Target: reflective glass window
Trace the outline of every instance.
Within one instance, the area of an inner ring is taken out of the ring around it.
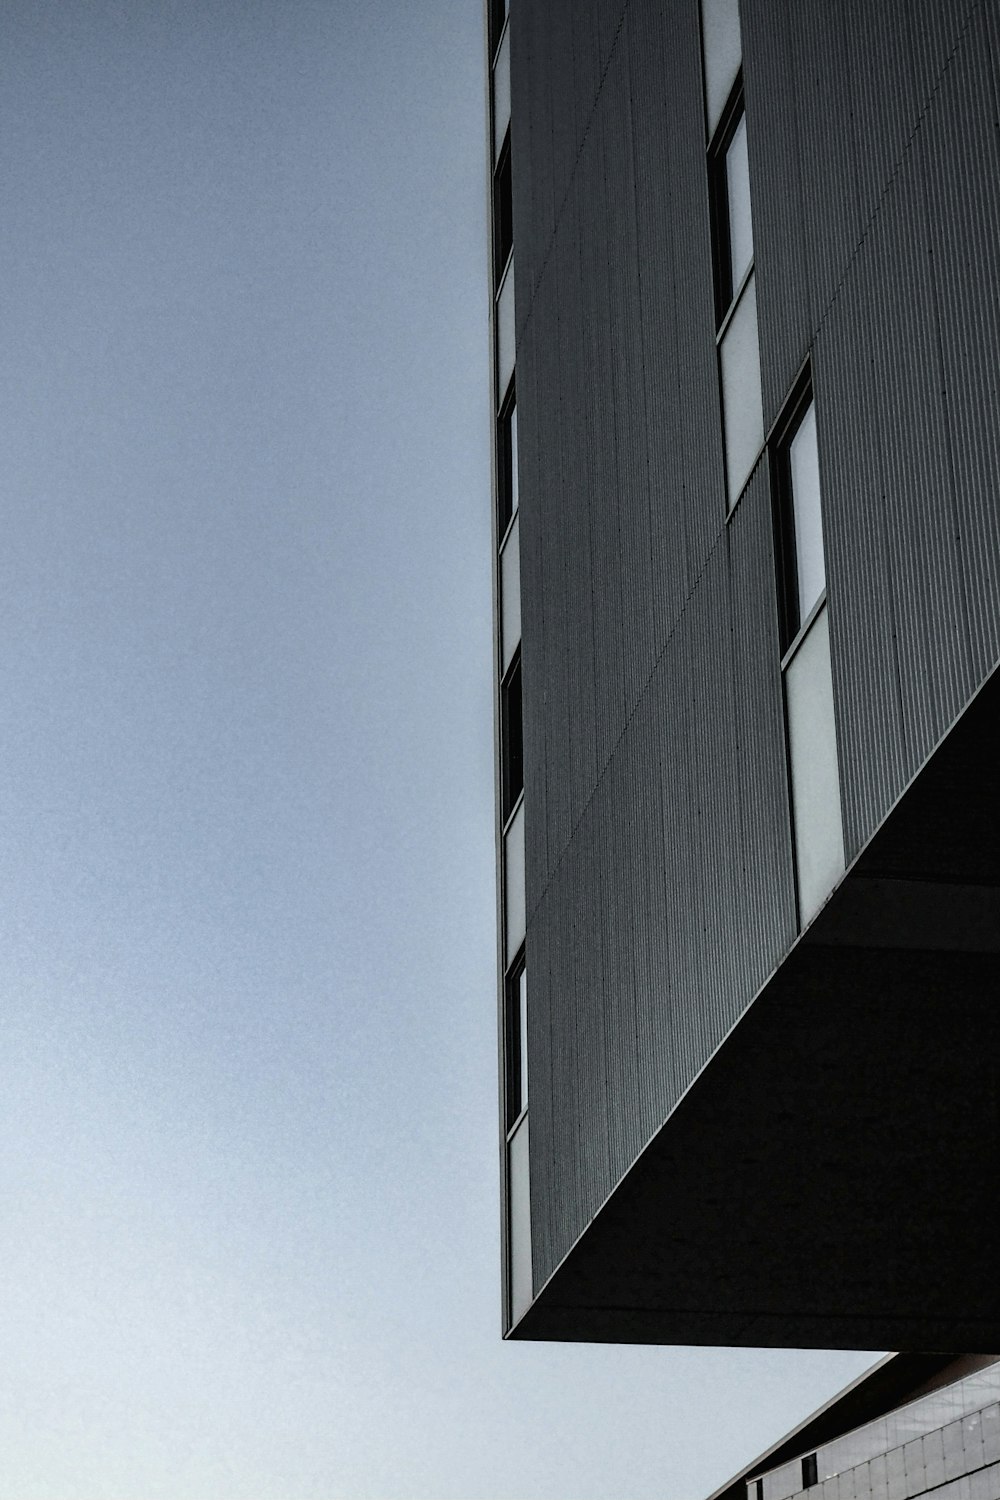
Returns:
[[[741,60],[741,43],[738,0],[702,0],[702,30],[708,136],[715,131],[738,73]]]
[[[746,121],[746,115],[742,113],[726,152],[725,169],[729,264],[729,285],[730,299],[739,288],[753,261],[753,248]]]
[[[757,313],[754,277],[751,276],[724,333],[720,348],[720,360],[728,499],[730,507],[735,503],[750,473],[763,442],[763,421]]]
[[[495,52],[509,12],[509,0],[489,0],[489,11],[490,41],[491,51]]]
[[[498,158],[510,123],[510,53],[509,30],[506,30],[494,65],[493,76],[493,109],[494,159]]]
[[[517,442],[517,420],[516,405],[511,394],[505,403],[498,420],[497,438],[498,526],[498,540],[502,540],[518,507]]]
[[[525,941],[525,855],[524,806],[523,801],[511,820],[504,839],[504,926],[505,962],[510,964]]]
[[[502,548],[500,559],[500,580],[501,664],[502,672],[506,673],[521,636],[519,548],[519,523],[516,517]]]
[[[821,596],[826,586],[822,525],[820,484],[815,409],[814,403],[810,400],[789,442],[787,460],[794,542],[797,624],[803,623]]]
[[[517,1321],[532,1303],[533,1288],[529,1166],[529,1119],[526,1114],[511,1137],[508,1147],[508,1224],[510,1317],[512,1321]]]
[[[494,173],[493,192],[494,273],[498,287],[513,245],[512,187],[509,133]]]
[[[514,267],[511,261],[503,280],[497,301],[496,320],[497,391],[503,391],[507,389],[514,372],[515,332],[515,290]]]
[[[506,1026],[506,1131],[510,1131],[528,1105],[527,1022],[527,981],[523,953],[507,977],[505,988]]]

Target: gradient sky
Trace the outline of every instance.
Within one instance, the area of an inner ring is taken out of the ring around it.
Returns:
[[[6,0],[0,11],[0,1472],[1,1500],[698,1500],[869,1362],[863,1354],[503,1345],[499,1335],[489,583],[488,361],[481,14],[478,0]]]

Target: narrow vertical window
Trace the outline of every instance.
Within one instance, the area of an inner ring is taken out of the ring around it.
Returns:
[[[797,617],[796,629],[805,621],[825,591],[826,581],[823,540],[815,409],[811,399],[802,415],[788,448],[788,475],[792,513],[792,543],[794,550]]]
[[[822,533],[822,504],[816,413],[808,372],[790,399],[776,429],[771,457],[783,638],[782,659],[799,918],[803,927],[816,914],[843,873],[845,861],[825,567]]]
[[[724,322],[752,267],[754,258],[746,119],[741,80],[736,88],[709,149],[709,169],[712,199],[713,239],[718,324]]]
[[[702,34],[705,80],[706,116],[709,136],[714,132],[724,108],[740,66],[742,54],[738,0],[702,0]]]
[[[745,113],[741,112],[725,155],[726,200],[729,261],[730,296],[736,294],[753,262],[754,254],[751,222],[749,170]]]
[[[729,510],[736,504],[760,455],[764,441],[763,414],[753,240],[748,139],[742,75],[737,57],[725,103],[719,113],[709,145],[707,162],[711,205],[712,249],[716,310],[716,334],[722,414],[727,503]],[[706,80],[709,76],[709,9],[705,7]],[[723,5],[713,10],[717,20],[725,14],[738,25],[736,10]]]
[[[506,978],[506,1033],[505,1046],[506,1068],[505,1092],[506,1100],[506,1130],[512,1131],[528,1105],[527,1028],[527,983],[523,951]]]
[[[501,543],[518,507],[517,441],[517,418],[514,394],[512,389],[505,402],[498,420],[497,443],[497,468],[498,538]]]
[[[489,0],[490,50],[491,54],[495,53],[504,28],[509,10],[509,0]]]
[[[503,145],[494,175],[493,188],[494,283],[499,286],[513,246],[513,218],[510,140],[509,133]]]
[[[783,648],[788,649],[825,594],[826,576],[822,526],[822,511],[815,406],[808,385],[792,407],[792,412],[777,440],[774,462],[784,641]]]
[[[506,822],[512,812],[523,787],[523,736],[521,658],[518,650],[501,686],[501,768],[502,790],[502,820]]]

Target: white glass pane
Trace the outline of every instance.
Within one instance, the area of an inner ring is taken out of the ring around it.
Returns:
[[[509,41],[510,31],[509,26],[505,32],[494,66],[493,75],[494,162],[499,156],[510,118],[510,54]]]
[[[741,61],[741,48],[738,0],[702,0],[702,17],[708,132],[710,137],[714,131],[738,73]]]
[[[730,251],[731,287],[733,294],[737,291],[752,262],[753,249],[746,121],[745,114],[741,118],[726,155],[726,176]]]
[[[511,512],[516,513],[519,503],[517,419],[517,410],[515,405],[511,412],[509,421],[510,441],[510,474],[511,496]]]
[[[803,927],[816,914],[844,871],[844,849],[829,644],[828,609],[821,610],[785,671],[785,684],[800,911]]]
[[[798,595],[799,621],[804,622],[825,588],[825,568],[821,514],[821,503],[815,409],[811,402],[789,447],[789,470],[793,507]]]
[[[510,1308],[512,1323],[517,1322],[531,1304],[533,1293],[531,1253],[531,1237],[528,1116],[524,1116],[508,1145],[508,1185]]]
[[[510,260],[497,303],[496,324],[497,358],[497,393],[506,392],[514,369],[515,321],[513,260]]]
[[[763,423],[755,277],[751,275],[724,335],[720,352],[728,500],[730,505],[735,503],[760,451],[763,440]]]
[[[526,969],[522,968],[518,982],[518,1005],[519,1009],[518,1030],[520,1049],[519,1071],[520,1089],[519,1112],[528,1107],[528,1066],[527,1043],[527,988]]]
[[[519,523],[516,516],[501,553],[501,635],[502,673],[506,672],[521,635],[519,557]]]
[[[504,842],[504,901],[505,923],[505,965],[511,963],[523,943],[525,934],[524,809],[523,801],[513,820]]]

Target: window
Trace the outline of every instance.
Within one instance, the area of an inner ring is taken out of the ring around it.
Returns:
[[[752,267],[754,256],[752,230],[746,118],[743,101],[742,82],[739,80],[710,149],[709,169],[712,188],[712,198],[717,320],[719,326],[724,322]]]
[[[527,992],[524,954],[522,950],[508,974],[505,985],[505,1128],[509,1134],[528,1106],[527,1035]]]
[[[764,436],[746,112],[738,48],[738,11],[729,0],[703,6],[703,27],[707,87],[712,38],[717,32],[737,47],[734,55],[727,51],[726,76],[730,85],[709,144],[707,162],[710,195],[717,348],[722,416],[727,508],[733,510],[762,451]]]
[[[516,407],[513,388],[505,401],[498,422],[497,447],[497,459],[498,541],[502,541],[518,506],[517,441],[517,428]]]
[[[756,291],[752,275],[747,281],[719,342],[719,359],[728,504],[731,509],[735,505],[758,458],[764,438]]]
[[[494,174],[493,190],[494,285],[499,286],[513,246],[513,220],[510,140],[508,131]]]
[[[724,109],[741,62],[741,43],[738,0],[702,0],[702,38],[705,80],[706,114],[709,136],[713,134]]]
[[[844,872],[845,860],[829,619],[826,600],[816,413],[808,367],[791,393],[772,440],[771,459],[782,640],[782,663],[799,922],[803,928],[815,916]]]
[[[521,663],[519,650],[501,684],[501,818],[505,824],[512,813],[523,786],[523,737]]]
[[[787,649],[825,595],[826,583],[816,419],[811,389],[807,383],[793,402],[790,415],[776,442],[774,470],[777,509],[784,640],[783,647]]]
[[[489,0],[490,53],[495,54],[509,11],[509,0]]]

